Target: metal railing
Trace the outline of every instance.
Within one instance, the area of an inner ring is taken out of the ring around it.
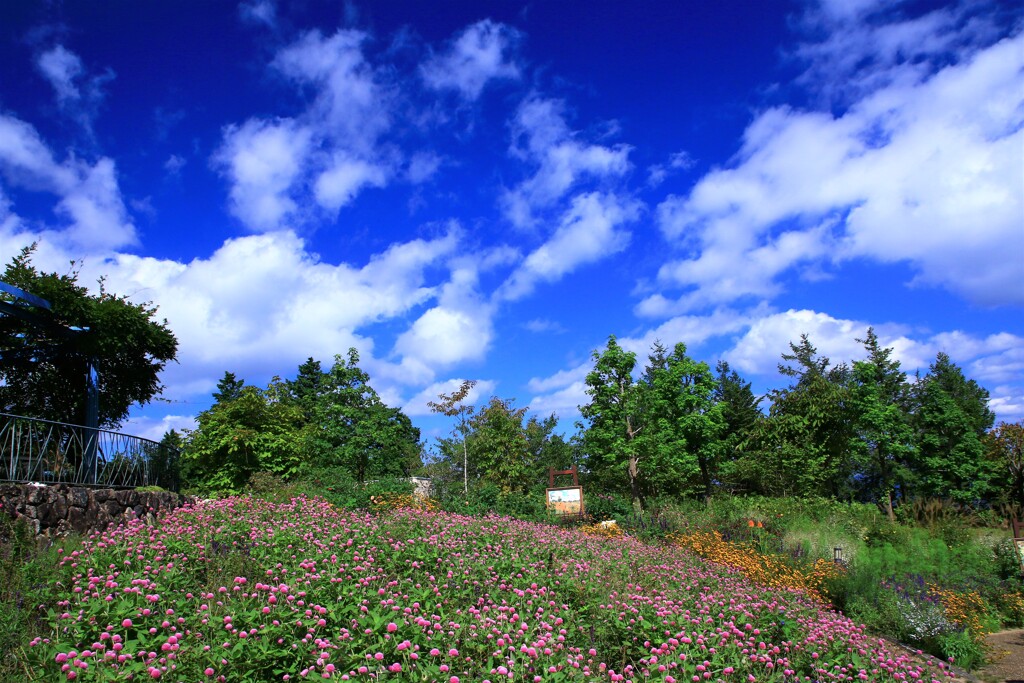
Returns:
[[[177,492],[179,484],[178,469],[179,454],[178,449],[143,438],[112,431],[8,414],[0,412],[0,481],[15,482],[64,483],[78,485],[117,488],[131,488],[153,485]]]

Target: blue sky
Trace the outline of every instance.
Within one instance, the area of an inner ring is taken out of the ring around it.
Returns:
[[[125,430],[158,438],[167,427],[189,427],[226,369],[259,386],[275,374],[287,377],[310,355],[325,363],[354,345],[384,401],[404,408],[429,438],[448,428],[425,404],[467,378],[477,380],[477,403],[494,394],[560,417],[571,431],[593,353],[613,334],[643,360],[653,341],[684,342],[698,360],[726,359],[761,392],[783,384],[775,371],[782,352],[803,333],[833,361],[855,360],[869,324],[912,374],[943,351],[988,389],[1000,420],[1024,419],[1024,13],[1016,3],[854,0],[585,2],[202,2],[135,3],[4,3],[0,11],[0,255],[6,263],[23,245],[37,241],[37,266],[64,273],[75,259],[85,283],[105,274],[110,290],[155,303],[180,340],[179,361],[164,372],[164,400],[136,410]]]

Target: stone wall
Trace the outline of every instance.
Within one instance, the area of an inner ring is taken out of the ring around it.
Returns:
[[[0,512],[10,517],[24,517],[36,535],[55,536],[75,532],[84,534],[104,530],[112,523],[118,524],[131,519],[146,519],[153,522],[159,514],[168,512],[188,502],[189,498],[170,492],[139,491],[132,489],[95,489],[63,484],[48,485],[31,484],[0,484]]]

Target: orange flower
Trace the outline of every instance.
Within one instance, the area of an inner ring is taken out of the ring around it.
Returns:
[[[755,525],[754,521],[752,520],[748,520],[748,527],[754,527]]]

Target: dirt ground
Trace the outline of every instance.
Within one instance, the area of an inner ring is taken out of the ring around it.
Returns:
[[[992,650],[992,663],[977,672],[977,677],[986,683],[1024,683],[1024,629],[1017,629],[992,634],[987,640]]]

